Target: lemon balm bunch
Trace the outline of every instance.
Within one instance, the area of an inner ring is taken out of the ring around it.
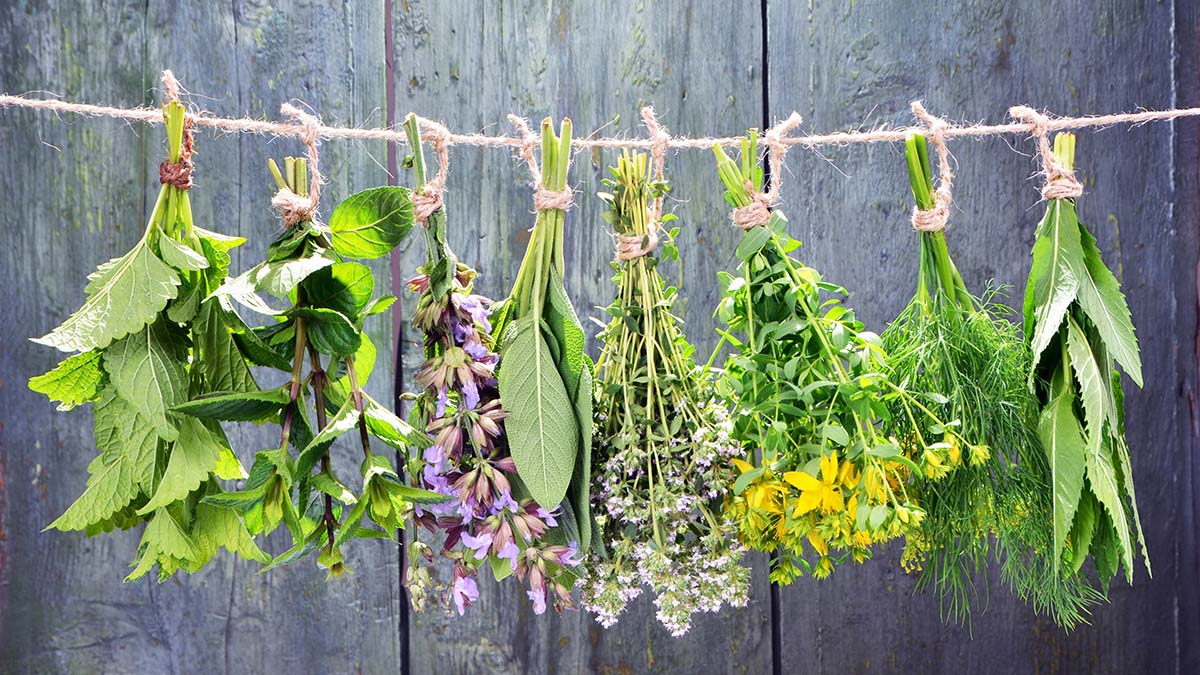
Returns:
[[[648,180],[646,155],[625,153],[604,184],[613,192],[599,195],[610,206],[604,217],[622,243],[615,266],[618,295],[607,311],[612,318],[601,335],[604,345],[597,367],[596,447],[594,452],[592,500],[607,556],[595,552],[589,558],[589,577],[583,582],[583,603],[605,627],[614,624],[623,608],[648,586],[655,592],[658,619],[676,637],[689,631],[693,613],[718,611],[723,605],[744,606],[748,592],[748,570],[740,564],[743,552],[719,506],[734,475],[729,460],[739,452],[726,411],[713,400],[711,385],[692,361],[692,351],[670,309],[676,290],[666,285],[658,272],[654,251],[658,227],[646,205],[666,189],[665,183]],[[664,258],[677,257],[674,245],[664,246]]]

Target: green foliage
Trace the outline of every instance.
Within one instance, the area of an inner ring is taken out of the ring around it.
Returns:
[[[413,226],[413,209],[408,189],[401,187],[386,186],[367,190],[354,194],[341,203],[331,215],[329,225],[334,249],[342,256],[369,259],[381,257],[389,252],[408,235]]]
[[[97,400],[107,380],[106,375],[101,366],[101,353],[95,349],[66,358],[50,371],[42,375],[31,378],[28,385],[31,390],[46,395],[50,400],[60,402],[58,410],[67,411],[79,405]]]

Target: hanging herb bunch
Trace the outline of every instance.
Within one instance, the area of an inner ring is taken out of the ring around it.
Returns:
[[[878,335],[868,331],[839,300],[847,291],[823,280],[819,273],[789,256],[801,244],[787,235],[785,216],[777,209],[767,212],[757,158],[757,134],[752,130],[743,141],[740,165],[714,145],[727,202],[736,209],[734,219],[746,229],[736,253],[740,261],[737,274],[720,273],[722,296],[716,315],[728,327],[719,332],[734,351],[727,357],[718,390],[734,409],[733,435],[744,457],[732,460],[740,471],[726,504],[726,514],[736,522],[742,542],[754,549],[778,553],[772,562],[771,581],[786,584],[805,573],[825,579],[839,562],[868,559],[872,545],[901,536],[920,537],[925,513],[917,497],[917,481],[939,481],[954,470],[952,456],[966,446],[954,421],[944,419],[926,404],[941,397],[911,392],[888,375],[887,356]]]
[[[417,395],[412,419],[433,441],[420,458],[410,457],[409,474],[416,486],[448,496],[448,502],[416,506],[416,522],[431,532],[445,535],[440,554],[454,562],[453,580],[447,589],[447,600],[461,615],[479,595],[475,577],[480,567],[487,566],[498,581],[516,573],[529,584],[528,595],[537,614],[545,612],[549,591],[558,606],[569,606],[578,551],[571,546],[548,543],[547,531],[558,524],[554,514],[530,498],[514,498],[515,465],[504,435],[504,418],[495,371],[500,356],[494,352],[490,320],[491,300],[472,292],[476,272],[456,258],[447,243],[445,210],[438,198],[419,207],[433,209],[424,219],[427,261],[407,287],[419,295],[412,325],[423,333],[426,359],[415,376],[422,388]],[[432,576],[422,561],[432,561],[431,549],[413,535],[405,581],[414,607],[422,610],[433,583]],[[444,174],[426,186],[418,118],[410,116],[406,122],[419,196],[430,199],[442,186]]]
[[[335,577],[346,571],[342,546],[352,538],[393,538],[416,502],[444,501],[443,495],[410,487],[399,478],[389,457],[371,446],[372,437],[403,453],[426,444],[423,436],[362,390],[374,366],[375,350],[362,328],[366,319],[387,309],[395,299],[389,296],[373,298],[374,276],[368,266],[344,258],[372,259],[386,255],[412,228],[412,206],[406,189],[395,187],[376,188],[352,195],[336,208],[327,227],[314,220],[320,177],[308,178],[315,140],[310,138],[310,160],[287,158],[282,172],[273,161],[269,165],[279,190],[273,202],[281,209],[286,228],[267,248],[267,259],[217,289],[218,296],[229,296],[275,320],[264,327],[240,329],[235,336],[251,363],[287,373],[289,379],[279,387],[255,393],[217,392],[196,398],[176,409],[202,419],[280,424],[279,446],[258,452],[243,488],[237,491],[206,495],[204,502],[243,516],[250,534],[269,534],[283,524],[291,534],[293,546],[268,564],[266,570],[317,553],[319,565]],[[331,446],[345,434],[354,434],[361,448],[360,489],[356,492],[332,461]],[[258,295],[262,292],[293,304],[286,310],[274,310]],[[381,529],[364,525],[365,516]]]
[[[546,524],[559,523],[545,541],[567,548],[530,546],[524,532],[515,572],[530,583],[529,595],[536,611],[544,607],[552,589],[555,609],[571,606],[570,591],[577,578],[572,568],[595,539],[588,494],[592,430],[592,362],[585,352],[585,335],[564,288],[564,216],[572,198],[567,182],[572,128],[569,118],[561,122],[561,136],[556,134],[548,117],[541,124],[542,166],[538,171],[529,146],[525,155],[535,173],[537,219],[511,294],[495,312],[491,336],[500,347],[498,380],[500,399],[506,414],[504,432],[517,475],[511,486],[520,511]]]
[[[727,412],[713,399],[712,384],[693,363],[693,351],[670,308],[677,292],[660,277],[655,249],[660,225],[674,219],[669,215],[656,222],[647,205],[667,191],[666,182],[649,180],[646,155],[625,152],[604,183],[611,192],[599,195],[610,206],[604,217],[618,237],[618,261],[613,263],[618,294],[607,310],[611,318],[601,335],[604,345],[597,367],[596,450],[593,468],[593,503],[607,555],[593,553],[589,560],[589,576],[583,586],[583,603],[605,627],[614,624],[623,608],[648,585],[655,593],[659,619],[676,637],[687,632],[695,611],[717,611],[723,605],[744,606],[748,598],[749,570],[740,564],[744,550],[735,540],[735,528],[722,514],[721,501],[734,476],[730,460],[740,449],[730,438]],[[663,259],[677,259],[677,250],[671,242],[664,247]]]
[[[160,165],[161,188],[143,236],[129,253],[105,263],[89,276],[84,305],[51,333],[34,341],[76,354],[46,374],[30,379],[30,388],[60,402],[60,411],[93,402],[95,438],[99,454],[91,461],[86,491],[47,529],[83,530],[89,535],[146,524],[128,581],[140,578],[156,566],[160,582],[180,570],[194,572],[210,561],[221,547],[257,562],[269,561],[235,515],[204,501],[204,496],[221,492],[220,481],[247,477],[219,425],[178,413],[177,408],[191,397],[222,388],[253,396],[259,390],[229,330],[238,320],[218,299],[206,297],[223,282],[230,262],[228,252],[245,241],[195,227],[188,194],[191,183],[193,139],[183,105],[175,96],[163,106],[169,158]],[[177,89],[169,72],[163,74],[169,90]]]
[[[1036,434],[1037,403],[1025,384],[1032,358],[1017,326],[1004,317],[1012,311],[993,300],[1005,289],[990,289],[981,299],[971,295],[951,258],[944,233],[944,220],[919,232],[920,253],[917,290],[912,300],[882,335],[892,379],[927,394],[926,404],[942,418],[958,420],[958,433],[977,444],[960,447],[953,438],[937,439],[948,452],[934,454],[925,468],[925,479],[950,474],[923,487],[920,499],[926,514],[919,536],[908,536],[904,557],[905,566],[920,573],[919,587],[932,586],[941,600],[945,616],[961,622],[969,620],[977,575],[986,572],[993,536],[1005,581],[1041,611],[1048,611],[1062,626],[1071,627],[1085,620],[1088,609],[1101,595],[1080,576],[1058,574],[1053,549],[1049,467]],[[927,214],[938,211],[925,136],[913,133],[906,140],[906,161],[917,209]],[[905,435],[907,417],[902,400],[893,401],[888,434]],[[946,175],[941,186],[948,190]]]
[[[1123,391],[1114,362],[1119,363],[1137,386],[1142,384],[1141,360],[1129,310],[1118,280],[1103,262],[1096,240],[1078,218],[1075,202],[1081,190],[1073,175],[1075,136],[1066,132],[1055,136],[1053,152],[1043,132],[1039,138],[1048,181],[1044,194],[1048,200],[1047,212],[1037,229],[1032,266],[1023,305],[1025,329],[1034,357],[1029,379],[1042,409],[1037,428],[1051,468],[1053,512],[1053,553],[1064,576],[1078,572],[1090,554],[1103,589],[1123,566],[1127,582],[1132,583],[1135,545],[1140,545],[1148,574],[1150,565],[1137,509],[1129,450],[1124,434]]]

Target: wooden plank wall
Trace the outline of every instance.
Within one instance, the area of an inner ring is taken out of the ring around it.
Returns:
[[[223,556],[199,575],[121,585],[138,538],[130,533],[98,537],[40,532],[82,487],[91,446],[89,413],[60,414],[25,388],[24,379],[53,365],[55,354],[25,339],[45,332],[77,305],[86,273],[133,242],[145,222],[162,132],[121,123],[6,110],[0,120],[0,412],[0,672],[780,673],[785,672],[1195,672],[1200,669],[1200,571],[1197,558],[1196,299],[1200,178],[1195,121],[1081,133],[1078,163],[1088,189],[1080,209],[1125,284],[1143,345],[1147,389],[1128,391],[1130,438],[1155,577],[1113,587],[1113,603],[1069,638],[1008,595],[997,579],[971,630],[941,625],[934,599],[916,595],[890,550],[868,565],[775,591],[766,582],[764,558],[754,557],[754,588],[748,608],[701,617],[689,635],[676,641],[657,625],[652,602],[643,598],[609,631],[581,613],[536,617],[516,584],[487,584],[467,618],[407,612],[399,585],[401,552],[383,542],[352,546],[353,575],[330,584],[309,564],[256,577],[250,564]],[[1023,102],[1067,114],[1198,104],[1200,11],[1187,1],[1076,4],[1069,8],[1034,2],[764,2],[382,0],[350,3],[309,0],[190,3],[168,1],[47,3],[17,0],[0,5],[0,92],[45,90],[69,99],[122,105],[154,103],[159,68],[173,67],[198,106],[217,114],[275,117],[281,101],[298,98],[329,122],[377,127],[415,110],[458,129],[510,133],[505,114],[572,116],[580,133],[642,135],[637,109],[652,102],[667,128],[678,134],[735,134],[799,111],[815,131],[910,122],[908,100],[922,97],[931,111],[961,121],[1000,121],[1011,103]],[[859,316],[881,327],[912,292],[916,255],[901,151],[888,145],[790,153],[783,200],[804,260],[849,287]],[[1029,138],[955,142],[957,186],[950,245],[970,285],[992,278],[1022,290],[1039,207]],[[455,148],[447,196],[451,236],[459,255],[482,270],[481,292],[500,297],[512,283],[533,217],[525,168],[502,151]],[[680,217],[685,325],[700,354],[711,348],[715,272],[732,266],[735,242],[707,152],[684,151],[668,155],[672,210]],[[200,140],[194,210],[210,227],[250,238],[234,266],[242,270],[260,255],[273,228],[264,159],[301,152],[293,141],[205,133]],[[568,290],[585,314],[610,301],[609,246],[594,193],[612,154],[577,155],[571,176],[579,198],[569,217]],[[347,193],[390,181],[386,167],[406,150],[338,140],[323,145],[327,210]],[[409,376],[420,358],[413,334],[402,331],[399,367]],[[369,387],[380,400],[391,395],[392,362],[385,357]],[[416,239],[398,252],[400,279],[411,273],[423,255]],[[382,319],[372,330],[377,346],[392,343]],[[260,439],[239,433],[234,444],[250,454]]]

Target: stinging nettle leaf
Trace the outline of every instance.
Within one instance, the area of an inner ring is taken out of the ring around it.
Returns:
[[[129,504],[138,494],[138,486],[129,463],[121,456],[106,462],[103,456],[96,456],[88,467],[89,476],[86,489],[62,515],[44,529],[58,529],[63,531],[82,530],[93,524],[103,521]]]
[[[161,320],[114,343],[104,354],[104,366],[117,392],[153,425],[164,440],[174,440],[177,436],[177,430],[172,420],[168,418],[168,411],[186,400],[188,384],[186,366],[189,351],[183,337]]]
[[[178,292],[179,281],[176,271],[156,257],[144,238],[124,256],[106,262],[90,275],[85,291],[88,297],[83,306],[50,333],[32,341],[66,351],[85,351],[108,347],[113,341],[140,330],[154,320],[156,316]]]
[[[202,484],[216,467],[225,446],[199,419],[184,416],[180,422],[178,439],[172,446],[169,459],[156,491],[148,503],[138,511],[139,515],[144,515],[183,499]]]
[[[1108,443],[1095,451],[1089,450],[1087,454],[1087,477],[1093,493],[1111,519],[1115,528],[1120,548],[1120,558],[1125,567],[1127,583],[1132,583],[1134,547],[1131,538],[1130,523],[1126,514],[1111,456],[1111,447]]]
[[[94,401],[98,399],[106,379],[101,363],[100,351],[92,350],[66,358],[50,371],[42,375],[30,378],[28,385],[31,390],[46,395],[50,400],[60,402],[58,409],[64,411],[69,410],[81,404]]]
[[[334,249],[343,256],[368,259],[380,257],[387,254],[409,233],[413,225],[413,209],[409,190],[401,187],[386,186],[366,190],[352,195],[338,205],[330,217],[329,226]]]
[[[562,501],[571,479],[579,446],[579,430],[573,407],[541,331],[529,316],[515,321],[507,332],[499,375],[500,393],[503,406],[509,413],[505,426],[511,451],[521,478],[538,504],[553,506]]]
[[[206,257],[186,244],[178,241],[169,236],[163,234],[158,237],[159,251],[163,261],[181,271],[197,271],[207,269],[210,264]]]

